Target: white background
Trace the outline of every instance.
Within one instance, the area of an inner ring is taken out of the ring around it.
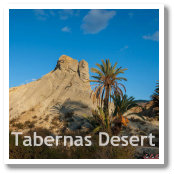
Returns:
[[[147,1],[140,0],[135,1],[129,0],[130,1],[120,0],[90,0],[86,1],[74,0],[73,3],[93,3],[97,2],[104,3],[144,3],[152,4],[160,3],[165,5],[165,84],[165,105],[166,103],[165,109],[166,109],[164,118],[168,121],[168,126],[165,127],[169,137],[165,139],[169,142],[165,147],[168,151],[168,155],[166,149],[165,151],[167,156],[166,161],[166,166],[158,168],[153,166],[150,168],[139,166],[115,166],[117,167],[110,166],[107,168],[93,168],[75,168],[73,165],[73,168],[68,167],[62,168],[55,166],[37,166],[33,167],[29,166],[19,166],[21,167],[13,166],[8,166],[3,164],[3,143],[4,142],[0,141],[0,169],[1,173],[9,173],[13,172],[24,173],[28,173],[32,172],[34,173],[39,172],[46,173],[51,172],[58,173],[56,172],[73,173],[86,173],[90,172],[92,173],[97,172],[104,173],[108,172],[111,173],[115,173],[119,172],[124,174],[125,173],[150,173],[148,174],[155,173],[165,173],[174,174],[174,161],[172,162],[174,151],[172,147],[174,148],[173,132],[173,125],[174,119],[172,116],[172,103],[173,93],[171,90],[173,86],[172,79],[172,73],[174,73],[174,70],[172,66],[174,62],[172,58],[172,41],[173,39],[171,31],[173,30],[173,25],[172,21],[174,20],[172,11],[174,10],[174,4],[171,2],[174,0],[145,0]],[[14,0],[0,0],[0,41],[0,98],[0,119],[1,117],[0,126],[1,140],[3,140],[3,7],[8,3],[45,3],[56,3],[60,2],[65,3],[72,3],[72,0],[56,0],[27,0],[20,1]],[[169,95],[167,99],[167,94]]]

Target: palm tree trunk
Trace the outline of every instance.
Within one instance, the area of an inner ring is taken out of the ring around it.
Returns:
[[[104,101],[104,112],[106,116],[109,116],[109,86],[110,85],[106,86],[106,91]]]
[[[107,85],[106,88],[105,92],[106,91],[105,95],[104,104],[104,106],[105,119],[107,120],[105,120],[107,127],[107,131],[110,135],[111,133],[111,128],[110,130],[111,126],[110,128],[109,114],[109,88],[110,90],[109,85]]]

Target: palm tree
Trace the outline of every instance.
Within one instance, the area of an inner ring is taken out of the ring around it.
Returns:
[[[134,97],[130,96],[132,97],[128,97],[126,94],[122,97],[119,95],[115,95],[111,96],[113,100],[115,108],[113,114],[114,118],[115,116],[117,120],[118,118],[124,126],[127,126],[128,120],[123,117],[123,115],[125,112],[133,107],[137,106],[136,102],[134,101]]]
[[[157,81],[156,86],[156,88],[152,96],[151,96],[153,103],[154,108],[155,107],[159,107],[159,81]]]
[[[93,96],[93,100],[95,103],[96,99],[100,102],[102,108],[102,105],[104,100],[104,105],[103,109],[106,116],[107,115],[109,118],[109,100],[111,100],[111,95],[116,94],[114,95],[118,94],[122,96],[123,96],[122,87],[126,92],[125,86],[119,81],[125,80],[123,81],[127,81],[127,79],[123,77],[119,77],[119,75],[124,73],[126,69],[122,69],[122,67],[117,68],[117,61],[112,67],[110,60],[108,59],[104,60],[106,61],[102,60],[102,64],[96,64],[97,68],[91,68],[91,72],[95,73],[97,75],[93,75],[94,80],[90,80],[90,82],[95,82],[95,87],[92,92]],[[105,120],[109,120],[108,118]]]

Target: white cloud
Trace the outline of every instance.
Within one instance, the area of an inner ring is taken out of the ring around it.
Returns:
[[[43,20],[44,21],[48,19],[49,17],[57,15],[56,14],[54,10],[50,10],[38,9],[34,9],[33,11],[38,20]]]
[[[125,46],[119,50],[121,51],[121,52],[129,48],[127,45]]]
[[[71,32],[71,28],[70,28],[67,26],[66,26],[62,28],[61,31],[66,32]]]
[[[33,81],[34,81],[38,80],[34,78],[30,80],[26,80],[22,83],[19,85],[24,85],[29,83]]]
[[[83,22],[81,26],[81,27],[84,31],[84,33],[89,34],[95,34],[101,31],[107,27],[108,25],[109,20],[113,18],[116,14],[116,11],[100,10],[93,9],[89,11],[87,15],[83,18]]]
[[[33,9],[34,13],[36,16],[38,20],[46,20],[49,16],[47,12],[46,14],[46,11],[42,9],[34,9],[34,11]]]
[[[159,41],[159,31],[157,31],[151,35],[145,35],[144,34],[143,39],[147,40],[158,41]]]
[[[62,9],[64,10],[59,10],[59,16],[61,20],[67,20],[69,17],[74,16],[78,16],[80,11],[80,10],[66,9]]]

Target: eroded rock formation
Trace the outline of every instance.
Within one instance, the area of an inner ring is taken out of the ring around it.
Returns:
[[[58,61],[55,69],[41,78],[28,84],[24,85],[18,87],[10,88],[10,120],[17,118],[20,122],[24,123],[27,121],[33,121],[32,117],[36,116],[37,117],[35,125],[36,126],[47,128],[50,128],[52,120],[56,118],[60,118],[59,121],[62,120],[67,121],[68,119],[72,121],[66,126],[70,129],[77,129],[86,126],[90,127],[85,117],[91,115],[91,108],[94,106],[90,97],[91,90],[89,81],[89,72],[88,63],[84,60],[79,62],[71,57],[62,54]]]

